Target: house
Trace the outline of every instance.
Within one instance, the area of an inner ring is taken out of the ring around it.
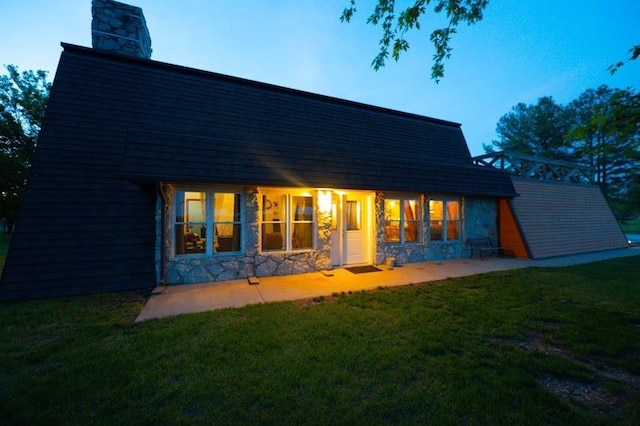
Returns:
[[[255,277],[304,273],[348,265],[379,264],[392,257],[399,263],[470,257],[467,239],[488,238],[498,242],[501,203],[508,205],[518,195],[509,172],[473,163],[460,124],[150,60],[151,45],[141,9],[108,0],[93,0],[93,49],[64,43],[23,202],[0,283],[0,300],[16,299],[152,288],[159,284],[187,284]]]

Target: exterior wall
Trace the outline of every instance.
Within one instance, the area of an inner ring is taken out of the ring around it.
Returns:
[[[170,186],[163,192],[165,200],[158,199],[156,217],[158,222],[156,245],[156,254],[158,282],[169,284],[186,284],[222,281],[255,277],[289,275],[331,269],[331,213],[320,209],[318,203],[320,198],[316,192],[316,216],[317,233],[314,249],[297,252],[261,254],[259,248],[260,213],[258,188],[245,188],[244,233],[245,246],[242,254],[208,256],[178,257],[174,255],[170,236],[174,235],[173,224],[173,192]],[[385,243],[384,224],[384,193],[378,191],[375,196],[375,239],[375,264],[382,264],[389,258],[394,258],[397,264],[411,263],[432,260],[459,259],[471,255],[465,239],[472,238],[488,237],[497,242],[497,225],[498,203],[496,199],[480,198],[464,198],[461,204],[462,218],[461,239],[454,241],[430,241],[428,196],[421,197],[423,216],[420,242],[407,244]],[[168,206],[164,216],[165,233],[162,239],[162,205]],[[166,265],[164,276],[161,268],[163,248]]]
[[[518,258],[530,258],[530,256],[511,208],[509,200],[501,199],[499,202],[499,222],[500,246],[504,247],[505,251],[513,255]]]
[[[498,200],[493,199],[469,197],[465,197],[464,202],[464,240],[468,239],[483,238],[488,237],[495,243],[499,242],[497,225],[498,219]],[[467,247],[467,255],[470,253]]]
[[[423,228],[420,230],[421,242],[405,244],[397,243],[385,243],[385,229],[384,207],[385,193],[378,192],[376,195],[375,205],[376,229],[376,263],[380,264],[385,262],[388,258],[394,258],[396,264],[412,263],[429,260],[427,248],[429,214],[428,201],[427,197],[421,197],[422,202],[421,209],[423,216],[421,223]]]
[[[432,241],[430,237],[428,197],[422,197],[422,204],[423,217],[422,226],[422,242],[409,244],[385,243],[384,228],[384,194],[376,193],[376,218],[377,222],[376,241],[376,263],[380,264],[389,258],[394,258],[397,264],[420,262],[421,261],[457,259],[471,256],[470,250],[466,243],[466,239],[473,238],[490,237],[494,243],[498,241],[497,225],[498,205],[496,199],[467,197],[462,199],[461,205],[462,219],[462,232],[460,240],[450,241]]]
[[[166,262],[166,268],[164,280],[165,284],[188,284],[232,280],[253,277],[288,275],[297,274],[329,269],[331,265],[330,254],[330,233],[331,219],[330,212],[317,211],[317,233],[314,250],[278,253],[261,254],[259,250],[259,219],[258,188],[245,188],[244,233],[244,249],[242,254],[223,254],[205,257],[192,256],[175,257],[170,237],[174,235],[173,222],[173,191],[170,186],[165,192],[167,209],[164,220],[166,232],[164,250]],[[160,252],[158,248],[156,257],[160,265]],[[162,282],[160,270],[158,282]],[[315,196],[316,204],[319,197]]]

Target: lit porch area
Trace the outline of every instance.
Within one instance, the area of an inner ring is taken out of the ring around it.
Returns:
[[[372,290],[381,287],[393,287],[435,281],[496,271],[533,267],[554,267],[598,261],[618,257],[640,255],[640,247],[630,248],[559,257],[541,260],[518,259],[512,258],[466,259],[410,263],[392,268],[377,266],[381,271],[358,274],[354,274],[343,268],[339,268],[323,272],[317,272],[295,275],[266,277],[255,279],[256,285],[245,279],[205,284],[178,285],[156,288],[136,320],[141,321],[174,315],[237,307],[253,304],[310,299],[335,294]]]

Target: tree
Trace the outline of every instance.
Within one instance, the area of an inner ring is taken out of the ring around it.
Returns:
[[[510,151],[524,154],[561,160],[572,160],[572,152],[565,136],[570,130],[573,124],[573,120],[570,113],[562,106],[556,103],[552,97],[541,97],[536,105],[528,105],[520,103],[513,107],[511,112],[507,113],[498,120],[496,131],[501,140],[491,142],[494,146],[504,151]],[[484,146],[486,152],[492,152],[494,147]]]
[[[449,43],[459,24],[465,22],[470,25],[482,20],[484,10],[488,4],[488,0],[413,0],[413,4],[397,11],[395,0],[376,0],[376,6],[366,22],[375,26],[380,25],[382,29],[379,52],[372,62],[372,66],[376,71],[385,65],[391,48],[393,58],[397,61],[401,52],[409,50],[409,43],[404,36],[411,30],[421,30],[420,17],[427,13],[427,8],[432,5],[434,14],[446,14],[447,22],[446,27],[434,29],[430,35],[430,39],[435,49],[431,71],[431,78],[437,82],[444,76],[444,61],[451,56],[452,49]],[[340,18],[342,22],[350,22],[356,11],[356,0],[350,0],[350,6],[345,8]]]
[[[611,129],[612,110],[611,99],[615,91],[604,84],[596,89],[589,89],[581,94],[576,100],[572,101],[569,105],[576,115],[578,122],[569,135],[573,142],[574,149],[581,159],[595,169],[595,179],[602,187],[606,195],[611,177],[615,172],[616,165],[619,161],[618,139]]]
[[[638,57],[640,57],[640,45],[635,45],[628,51],[629,53],[629,58],[625,61],[621,61],[615,64],[608,67],[608,69],[612,75],[616,73],[620,67],[621,67],[626,63],[624,62],[629,62],[637,60]]]
[[[40,128],[49,96],[51,84],[47,80],[47,72],[43,70],[19,72],[17,67],[13,65],[5,66],[9,74],[0,76],[0,216],[10,223],[14,222],[17,214],[22,193],[26,183]]]
[[[518,104],[498,121],[496,131],[500,139],[484,146],[486,152],[494,152],[494,148],[524,154],[591,165],[595,171],[595,180],[601,187],[615,214],[619,217],[627,217],[640,214],[640,118],[640,95],[631,89],[612,89],[604,85],[594,89],[587,90],[566,106],[556,104],[551,97],[541,97],[535,105]]]
[[[602,188],[605,195],[619,216],[629,216],[640,212],[640,200],[631,194],[638,189],[633,186],[638,184],[638,177],[640,165],[640,94],[635,93],[630,89],[612,89],[604,84],[595,90],[589,89],[570,104],[579,119],[578,123],[569,135],[574,141],[574,147],[579,157],[595,168],[595,178]]]

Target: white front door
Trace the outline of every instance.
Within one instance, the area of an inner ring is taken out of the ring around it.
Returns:
[[[332,236],[332,262],[333,266],[353,264],[370,263],[371,219],[371,210],[372,206],[371,195],[363,193],[354,192],[341,195],[334,195],[333,201],[337,208],[335,209],[337,218]]]

